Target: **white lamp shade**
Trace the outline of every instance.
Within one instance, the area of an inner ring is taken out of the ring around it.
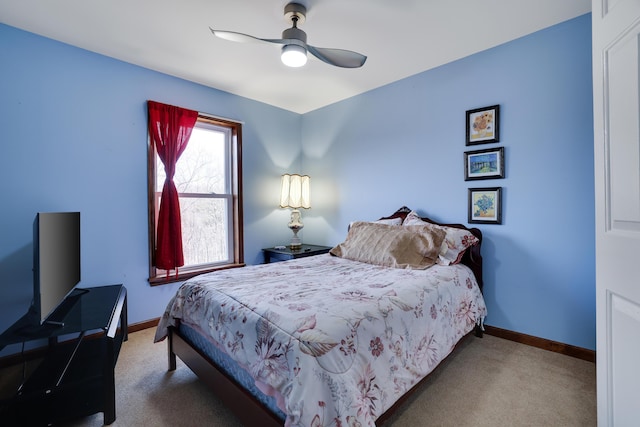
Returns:
[[[282,177],[281,184],[280,207],[283,208],[303,208],[307,209],[311,207],[310,202],[310,177],[306,175],[292,174],[284,174]]]
[[[290,67],[300,67],[305,65],[307,61],[307,53],[304,47],[292,44],[282,46],[281,60],[284,64]]]

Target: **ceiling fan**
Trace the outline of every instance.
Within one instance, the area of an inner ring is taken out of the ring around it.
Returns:
[[[367,57],[359,53],[347,50],[330,48],[320,48],[306,44],[307,37],[305,32],[296,26],[305,22],[306,14],[306,6],[293,2],[286,5],[284,9],[285,20],[292,24],[292,27],[284,30],[281,39],[264,39],[237,32],[210,29],[214,35],[220,38],[236,42],[262,42],[273,43],[282,45],[281,59],[284,64],[293,67],[299,67],[305,65],[308,52],[328,64],[344,68],[360,68],[365,62]]]

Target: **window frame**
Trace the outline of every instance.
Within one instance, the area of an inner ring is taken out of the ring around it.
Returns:
[[[228,230],[231,234],[229,238],[233,243],[233,250],[229,261],[225,263],[202,264],[194,267],[180,267],[177,272],[172,271],[167,274],[164,269],[159,272],[155,265],[155,252],[157,236],[157,219],[159,207],[159,197],[156,191],[156,166],[157,154],[154,146],[148,137],[148,213],[149,283],[153,286],[182,281],[200,274],[208,272],[244,266],[242,188],[242,123],[213,116],[199,112],[196,124],[211,125],[225,128],[229,131],[231,140],[229,158],[230,172],[231,210],[230,217],[232,223]],[[188,193],[180,194],[180,197],[189,197]]]

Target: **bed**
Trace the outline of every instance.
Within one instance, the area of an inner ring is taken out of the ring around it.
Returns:
[[[486,308],[482,295],[481,231],[458,224],[440,224],[403,207],[391,215],[372,222],[360,221],[352,223],[345,239],[327,254],[206,274],[187,280],[173,296],[159,322],[155,341],[168,340],[169,370],[175,370],[177,356],[197,374],[247,426],[380,426],[407,397],[453,350],[459,341],[474,332],[481,337]]]

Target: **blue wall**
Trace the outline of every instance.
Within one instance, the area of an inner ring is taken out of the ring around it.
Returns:
[[[273,245],[287,235],[287,212],[277,208],[280,174],[298,170],[300,161],[300,115],[125,63],[0,24],[0,115],[1,143],[0,192],[2,199],[0,230],[0,331],[27,312],[32,296],[32,224],[37,211],[80,211],[82,224],[82,287],[124,283],[129,292],[129,321],[135,323],[159,317],[178,284],[150,287],[148,283],[146,100],[150,99],[243,121],[244,212],[245,226],[245,259],[248,264],[262,262],[261,248]]]
[[[333,245],[342,240],[350,220],[376,218],[405,204],[436,219],[466,223],[467,187],[502,186],[504,190],[504,225],[481,225],[484,235],[486,297],[489,308],[487,324],[591,349],[595,349],[595,309],[593,159],[590,14],[532,35],[304,115],[300,115],[108,58],[0,24],[0,98],[2,219],[0,231],[0,331],[25,312],[32,297],[32,221],[37,211],[81,210],[82,214],[82,287],[124,282],[129,292],[129,319],[133,324],[158,317],[178,284],[150,287],[147,282],[146,131],[146,99],[151,99],[243,121],[245,257],[248,264],[261,262],[260,248],[288,240],[287,212],[276,208],[279,176],[286,171],[311,174],[313,209],[304,212],[304,241]],[[501,143],[464,147],[464,111],[493,104],[501,104]],[[463,181],[463,151],[504,145],[506,152],[506,179],[467,182]]]
[[[467,188],[499,186],[503,188],[503,225],[476,225],[484,232],[485,291],[489,312],[486,324],[595,350],[595,282],[592,84],[591,67],[591,22],[590,13],[531,35],[312,112],[303,116],[303,169],[312,176],[314,207],[306,216],[305,240],[331,242],[340,241],[350,220],[372,219],[406,205],[436,220],[467,223]],[[500,104],[500,143],[465,146],[465,110]],[[506,179],[464,181],[464,151],[505,146]]]

